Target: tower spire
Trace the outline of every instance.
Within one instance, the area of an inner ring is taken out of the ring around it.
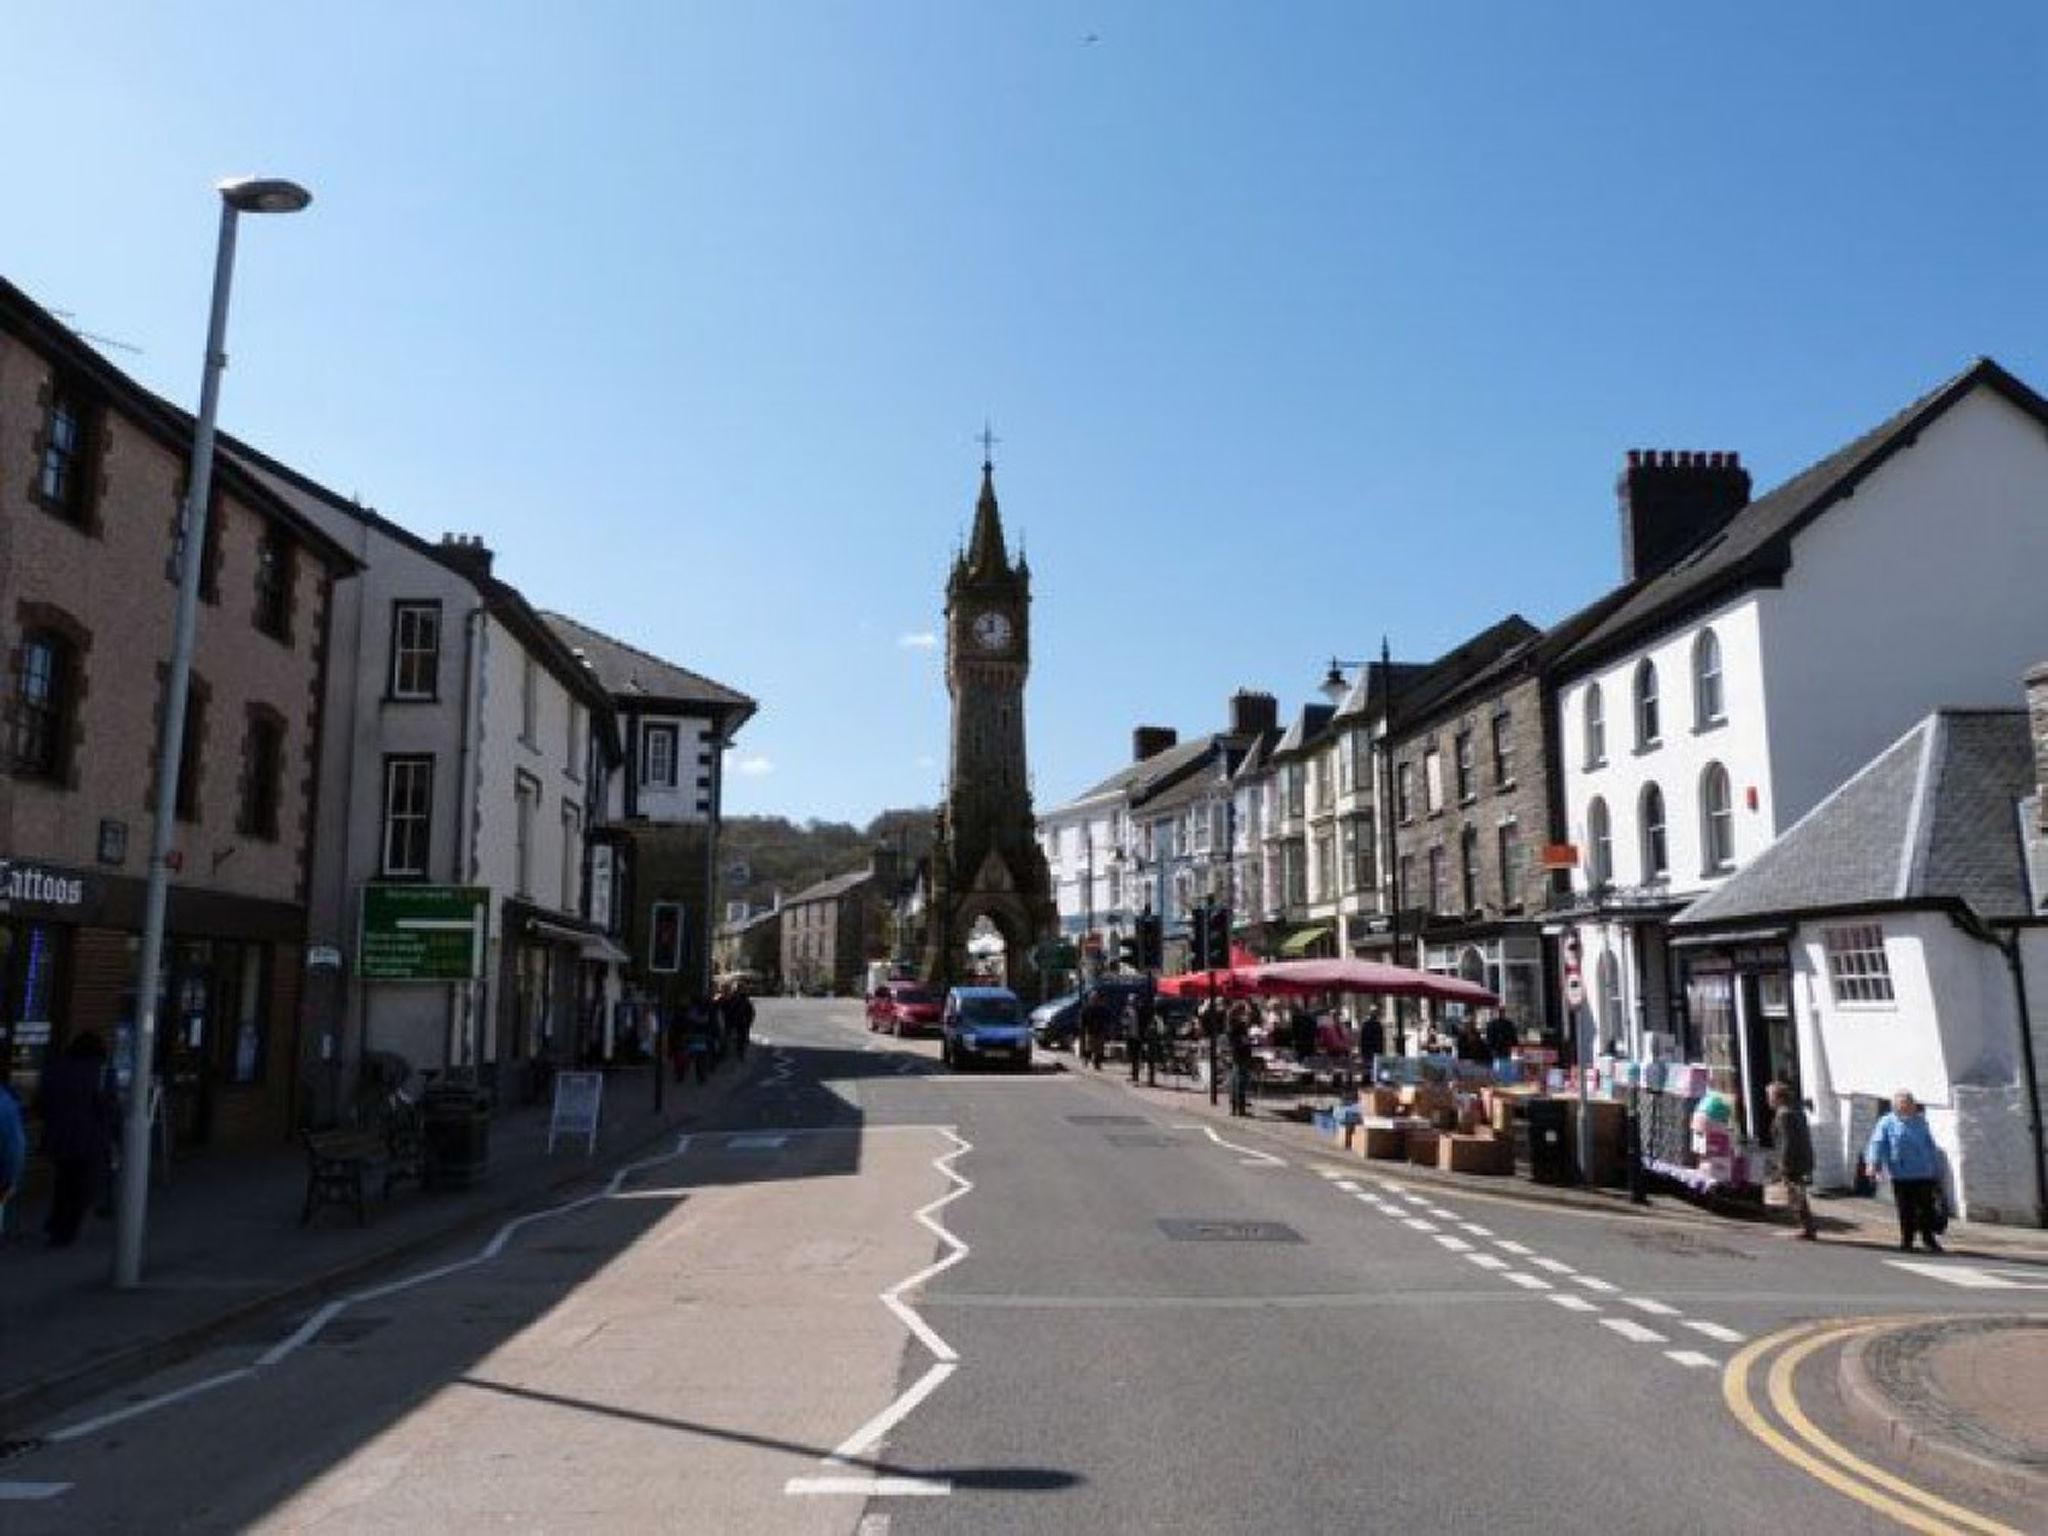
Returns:
[[[981,438],[984,448],[981,486],[977,502],[972,537],[967,556],[968,569],[975,575],[987,575],[1008,569],[1008,560],[993,481],[992,446],[996,440],[992,432],[985,427]]]

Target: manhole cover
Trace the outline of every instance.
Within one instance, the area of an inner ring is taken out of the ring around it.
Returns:
[[[1123,1148],[1171,1148],[1182,1145],[1169,1136],[1155,1133],[1126,1133],[1110,1132],[1103,1138],[1111,1145]]]
[[[1083,1114],[1067,1116],[1069,1123],[1080,1125],[1103,1126],[1115,1125],[1142,1126],[1150,1123],[1144,1116],[1105,1114]]]
[[[391,1320],[388,1316],[349,1317],[345,1315],[327,1324],[312,1342],[319,1346],[345,1346],[357,1343],[386,1327]]]
[[[1293,1228],[1277,1222],[1220,1218],[1162,1218],[1157,1224],[1168,1238],[1179,1241],[1263,1243],[1300,1243],[1305,1240]]]

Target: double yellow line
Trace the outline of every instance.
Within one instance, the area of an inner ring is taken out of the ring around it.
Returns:
[[[1794,1379],[1802,1363],[1819,1350],[1877,1331],[1920,1320],[1912,1318],[1874,1318],[1800,1325],[1752,1342],[1727,1364],[1723,1380],[1724,1401],[1737,1420],[1776,1454],[1833,1489],[1885,1515],[1909,1529],[1937,1536],[2026,1536],[2023,1532],[1946,1500],[1849,1452],[1812,1422],[1798,1403]],[[1751,1372],[1775,1350],[1765,1381],[1768,1402],[1785,1429],[1778,1428],[1750,1394]]]

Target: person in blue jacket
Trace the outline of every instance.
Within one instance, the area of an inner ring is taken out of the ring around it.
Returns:
[[[1863,1161],[1870,1176],[1886,1175],[1892,1180],[1900,1229],[1900,1250],[1910,1251],[1916,1234],[1929,1252],[1943,1252],[1936,1238],[1937,1202],[1940,1171],[1939,1154],[1921,1108],[1910,1092],[1901,1091],[1894,1096],[1893,1109],[1879,1120],[1864,1151]]]

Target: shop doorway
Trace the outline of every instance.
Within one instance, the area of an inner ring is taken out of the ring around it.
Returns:
[[[1793,1090],[1795,1100],[1804,1096],[1799,1079],[1795,1033],[1789,1005],[1790,977],[1785,971],[1754,971],[1741,975],[1742,1015],[1746,1037],[1748,1065],[1748,1102],[1755,1106],[1765,1105],[1765,1088],[1772,1080],[1784,1080]]]

